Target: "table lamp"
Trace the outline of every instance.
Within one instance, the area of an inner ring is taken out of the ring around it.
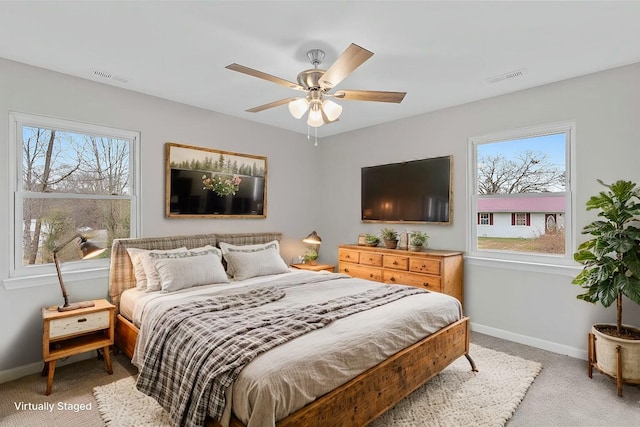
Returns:
[[[88,241],[85,237],[78,233],[53,250],[53,257],[63,297],[64,297],[64,305],[58,307],[58,311],[70,311],[82,308],[90,307],[96,305],[91,301],[87,301],[69,304],[68,295],[63,280],[60,267],[60,263],[57,256],[58,252],[68,245],[71,242],[77,238],[80,238],[79,245],[82,255],[82,259],[87,259],[95,257],[104,252],[107,248],[100,248],[94,244]]]
[[[316,253],[319,253],[319,249],[322,241],[320,237],[318,235],[316,231],[312,231],[309,235],[302,240],[303,242],[308,244],[313,245],[313,247],[316,251]]]

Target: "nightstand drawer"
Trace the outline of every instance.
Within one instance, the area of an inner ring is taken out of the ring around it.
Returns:
[[[49,323],[49,337],[52,339],[61,337],[104,329],[110,328],[110,310],[97,311],[99,312],[88,313],[56,319],[52,319]]]

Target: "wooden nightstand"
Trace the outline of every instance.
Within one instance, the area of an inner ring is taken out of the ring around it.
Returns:
[[[50,395],[54,376],[56,360],[85,352],[102,348],[107,372],[113,374],[109,350],[109,348],[114,342],[114,318],[115,306],[103,299],[94,301],[95,306],[64,312],[59,312],[56,307],[42,308],[43,328],[43,359],[45,364],[43,374],[48,376],[47,382],[46,395]]]
[[[290,267],[298,269],[314,271],[320,271],[324,270],[330,272],[334,272],[335,270],[335,265],[328,265],[318,264],[314,265],[308,264],[292,264]]]

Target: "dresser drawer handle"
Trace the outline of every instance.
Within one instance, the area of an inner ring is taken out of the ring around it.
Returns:
[[[398,265],[398,263],[399,262],[395,261],[394,260],[393,265]]]
[[[79,323],[85,322],[88,320],[85,318],[81,318],[76,321]]]
[[[390,281],[395,282],[396,281],[395,277],[391,277],[390,280]]]
[[[369,261],[372,262],[373,260],[373,258],[369,258]]]
[[[344,272],[347,273],[349,272],[348,268],[344,268]]]
[[[347,258],[347,259],[351,258],[350,255],[346,255],[345,258]]]
[[[426,265],[425,264],[422,264],[421,268],[424,268],[422,269],[426,268]]]

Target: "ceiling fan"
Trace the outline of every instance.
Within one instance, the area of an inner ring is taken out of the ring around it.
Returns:
[[[318,68],[324,59],[325,53],[320,49],[308,50],[307,55],[314,68],[302,71],[298,74],[296,83],[247,67],[234,63],[226,66],[226,68],[288,87],[292,89],[307,92],[305,97],[292,97],[276,101],[246,110],[248,112],[258,112],[282,105],[287,104],[292,115],[296,118],[300,118],[309,110],[307,121],[309,126],[316,127],[337,121],[342,111],[342,106],[328,98],[361,101],[368,101],[401,103],[407,92],[370,91],[366,90],[338,90],[332,94],[328,93],[357,68],[370,58],[373,53],[357,45],[352,43],[327,70]]]

